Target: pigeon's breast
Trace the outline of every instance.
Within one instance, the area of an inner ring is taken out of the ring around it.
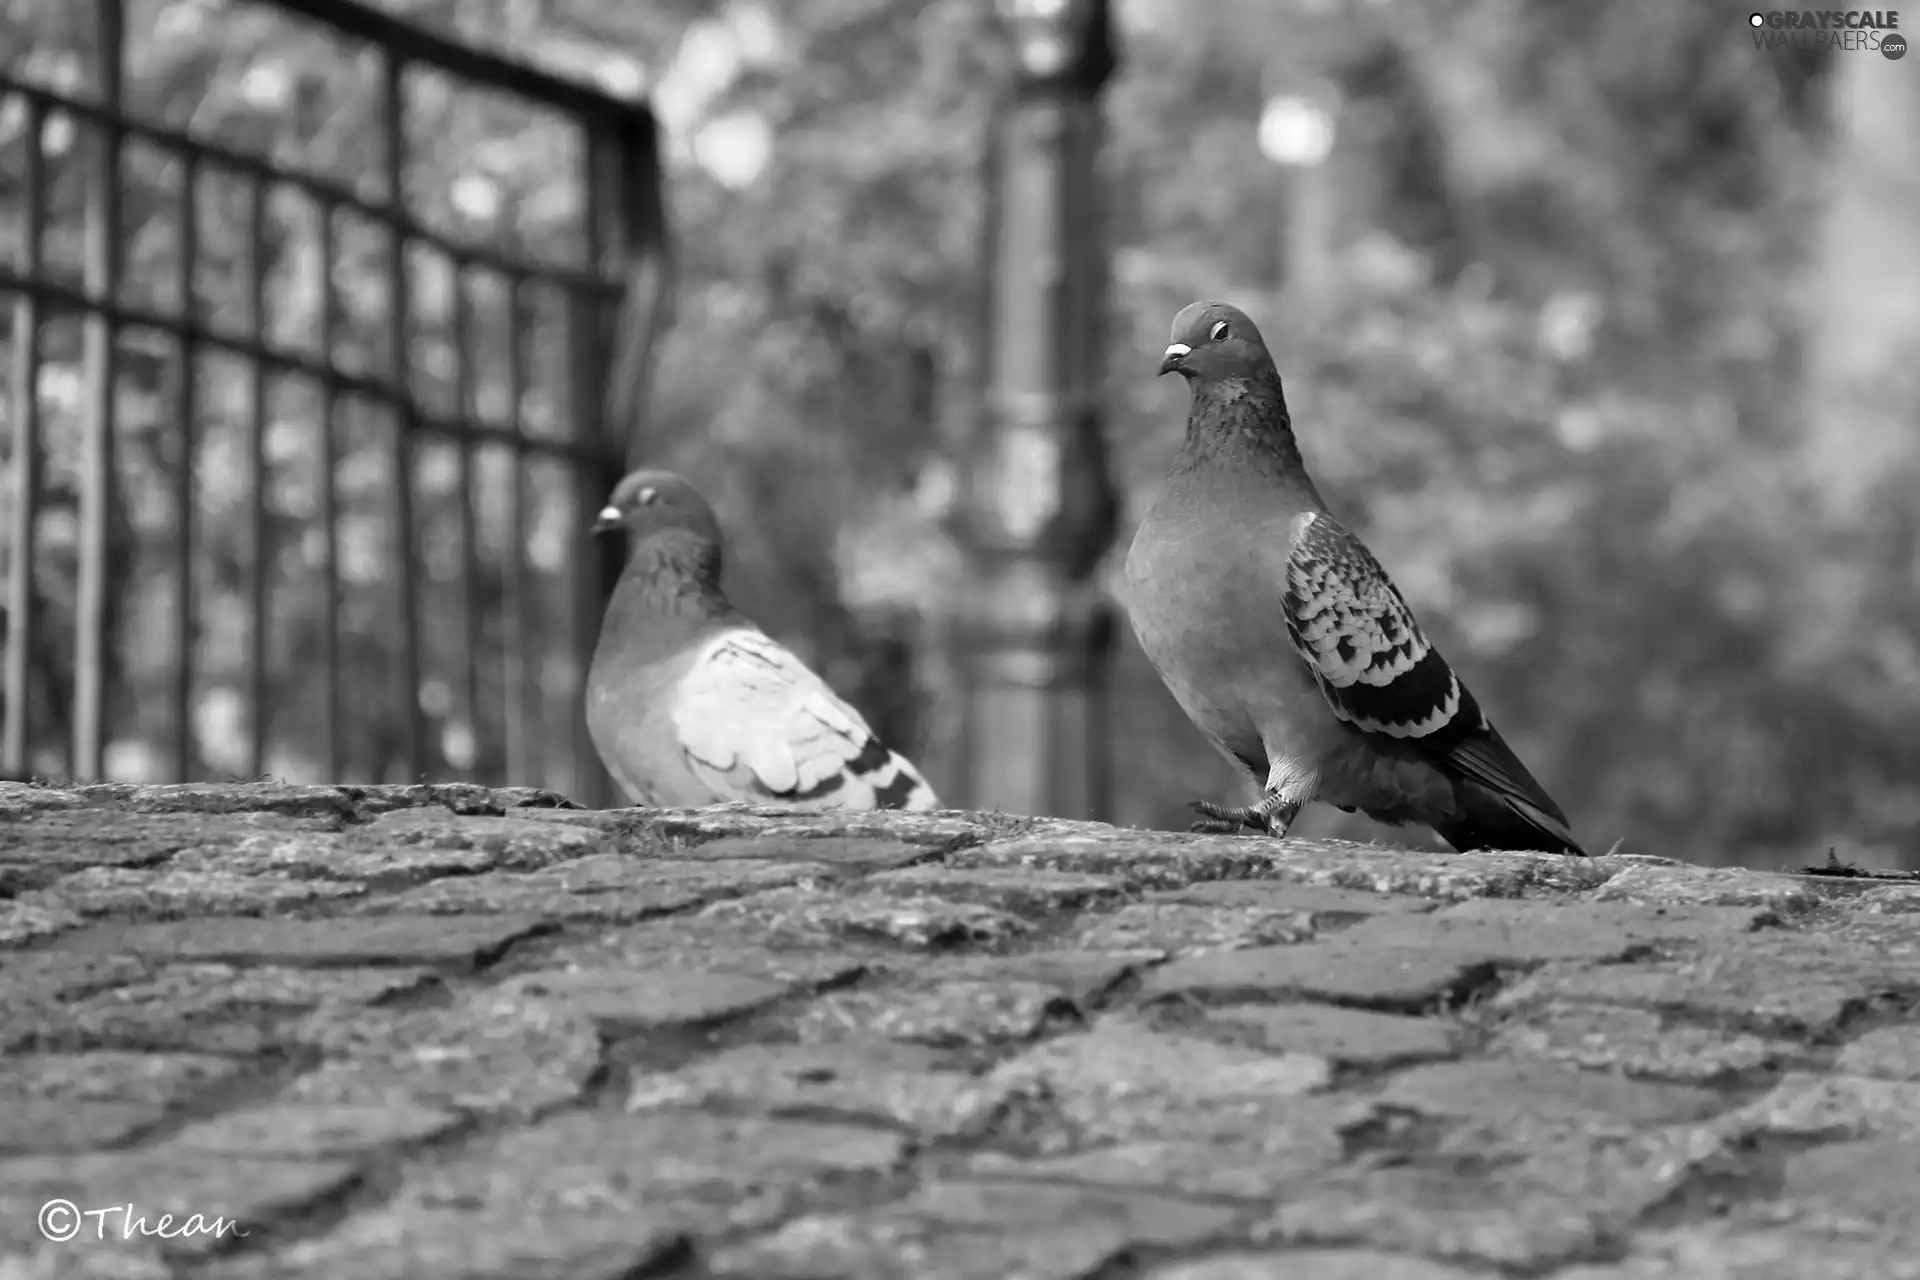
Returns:
[[[676,692],[691,666],[697,651],[689,648],[661,662],[642,662],[633,653],[607,652],[603,643],[590,668],[585,712],[589,734],[606,768],[634,804],[698,806],[733,797],[715,796],[690,773],[671,720]]]
[[[1182,503],[1161,503],[1148,512],[1135,535],[1126,563],[1129,611],[1147,649],[1219,650],[1224,657],[1238,648],[1240,634],[1272,624],[1284,640],[1283,603],[1259,532],[1222,520],[1213,512],[1196,511]]]
[[[1229,754],[1248,761],[1264,759],[1262,736],[1246,695],[1272,679],[1274,662],[1289,660],[1279,594],[1273,586],[1256,539],[1177,505],[1150,510],[1135,536],[1126,563],[1128,614],[1143,651],[1190,719]]]
[[[1210,503],[1189,502],[1175,483],[1145,517],[1130,549],[1127,564],[1129,616],[1145,653],[1196,726],[1244,762],[1280,758],[1296,761],[1302,770],[1317,771],[1326,749],[1341,736],[1340,726],[1288,637],[1282,586],[1287,545],[1285,527],[1263,513],[1242,520]]]

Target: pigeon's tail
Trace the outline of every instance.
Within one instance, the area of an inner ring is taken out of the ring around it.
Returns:
[[[885,756],[884,762],[870,767],[861,774],[862,781],[872,789],[874,808],[925,812],[939,809],[940,802],[928,783],[906,759],[875,742],[871,745]],[[865,760],[868,753],[863,753],[861,760]]]
[[[894,755],[893,760],[894,768],[891,778],[886,780],[874,779],[876,808],[923,812],[938,810],[941,806],[939,799],[926,781],[901,757]]]
[[[1470,781],[1455,786],[1461,809],[1452,819],[1433,823],[1435,831],[1460,853],[1479,850],[1540,851],[1587,857],[1587,851],[1577,842],[1565,820],[1524,798],[1507,793],[1495,793]]]
[[[1492,727],[1483,720],[1478,731],[1455,743],[1445,759],[1455,777],[1456,812],[1433,824],[1439,835],[1461,852],[1481,850],[1543,851],[1589,856],[1575,838],[1566,817]]]
[[[803,802],[828,799],[836,807],[900,810],[925,812],[939,809],[940,802],[928,783],[905,758],[890,750],[876,738],[869,738],[863,748],[838,771],[810,790],[795,793],[789,798]]]

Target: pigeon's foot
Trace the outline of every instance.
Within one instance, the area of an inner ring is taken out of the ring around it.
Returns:
[[[1205,800],[1192,800],[1188,806],[1203,816],[1202,820],[1192,823],[1190,830],[1196,833],[1219,834],[1235,834],[1249,830],[1265,833],[1266,828],[1265,819],[1255,814],[1253,806],[1226,806]]]
[[[1244,806],[1227,806],[1202,799],[1191,801],[1189,807],[1203,816],[1203,821],[1192,824],[1191,830],[1198,833],[1233,834],[1248,831],[1279,837],[1284,835],[1301,806],[1285,802],[1278,793],[1268,793],[1256,804]]]

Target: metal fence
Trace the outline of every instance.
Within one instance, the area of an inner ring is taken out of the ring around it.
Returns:
[[[196,366],[213,357],[243,361],[246,554],[238,559],[246,625],[243,653],[244,776],[267,771],[269,727],[286,689],[303,686],[322,723],[307,730],[325,778],[343,779],[345,732],[367,718],[388,726],[388,778],[471,777],[555,786],[594,804],[609,797],[581,719],[581,687],[611,569],[585,529],[632,450],[655,341],[668,313],[670,286],[655,122],[647,109],[445,40],[344,0],[259,0],[378,58],[382,85],[378,182],[347,183],[136,118],[123,95],[127,48],[123,0],[93,0],[91,91],[61,88],[0,72],[0,104],[25,104],[24,151],[13,174],[19,222],[15,263],[0,267],[0,293],[10,294],[8,582],[0,768],[25,776],[67,700],[53,675],[37,544],[48,433],[42,386],[45,336],[56,322],[80,325],[69,768],[74,779],[102,778],[110,728],[111,674],[128,528],[115,509],[118,393],[130,334],[161,343],[172,366],[160,424],[172,438],[169,634],[125,638],[138,646],[168,648],[165,772],[180,780],[207,773],[196,738],[196,559],[196,434],[208,411]],[[409,73],[417,69],[534,104],[578,127],[582,193],[577,261],[563,267],[431,230],[407,205]],[[382,582],[384,689],[351,697],[343,684],[338,415],[351,402],[375,406],[392,424],[381,447],[392,477]],[[277,538],[291,537],[285,512],[268,516],[268,401],[283,382],[304,383],[317,398],[318,492],[300,537],[321,539],[317,651],[283,659],[271,679],[268,644]],[[122,167],[129,140],[171,159],[177,243],[172,307],[142,303],[127,282]],[[319,341],[301,347],[275,341],[269,326],[267,205],[288,192],[308,207],[318,229]],[[340,226],[347,217],[384,229],[384,369],[353,369],[337,354],[343,318],[335,272]],[[212,323],[194,285],[202,245],[201,190],[213,174],[241,185],[247,308],[241,332]],[[451,267],[452,410],[434,409],[411,383],[420,326],[412,322],[409,253],[438,253]],[[455,605],[423,620],[421,519],[414,500],[421,449],[454,449]],[[83,270],[64,279],[46,256],[53,171],[43,139],[56,116],[81,127]],[[563,360],[547,430],[525,421],[530,293],[559,299],[550,316]],[[503,449],[513,458],[498,562],[481,564],[475,502],[475,452]],[[505,294],[505,367],[483,370],[470,336],[469,282],[484,274]],[[423,706],[423,679],[434,682],[488,742],[462,768],[450,763],[430,723],[445,709]],[[559,519],[566,553],[543,572],[528,562],[529,520]],[[561,492],[533,510],[523,472],[548,463],[564,470]],[[483,372],[506,381],[499,413],[482,413],[476,389]],[[436,628],[433,659],[423,655],[423,625]]]

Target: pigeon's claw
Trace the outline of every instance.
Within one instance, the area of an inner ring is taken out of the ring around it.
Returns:
[[[1218,834],[1235,834],[1250,830],[1264,835],[1269,832],[1268,817],[1261,805],[1228,806],[1202,799],[1190,801],[1189,807],[1203,816],[1203,821],[1192,824],[1191,830],[1195,832]]]
[[[1302,806],[1298,801],[1289,802],[1276,792],[1269,792],[1256,804],[1244,806],[1228,806],[1205,800],[1190,801],[1190,807],[1205,817],[1205,821],[1193,824],[1192,831],[1219,834],[1235,834],[1246,830],[1278,838],[1284,837]]]

